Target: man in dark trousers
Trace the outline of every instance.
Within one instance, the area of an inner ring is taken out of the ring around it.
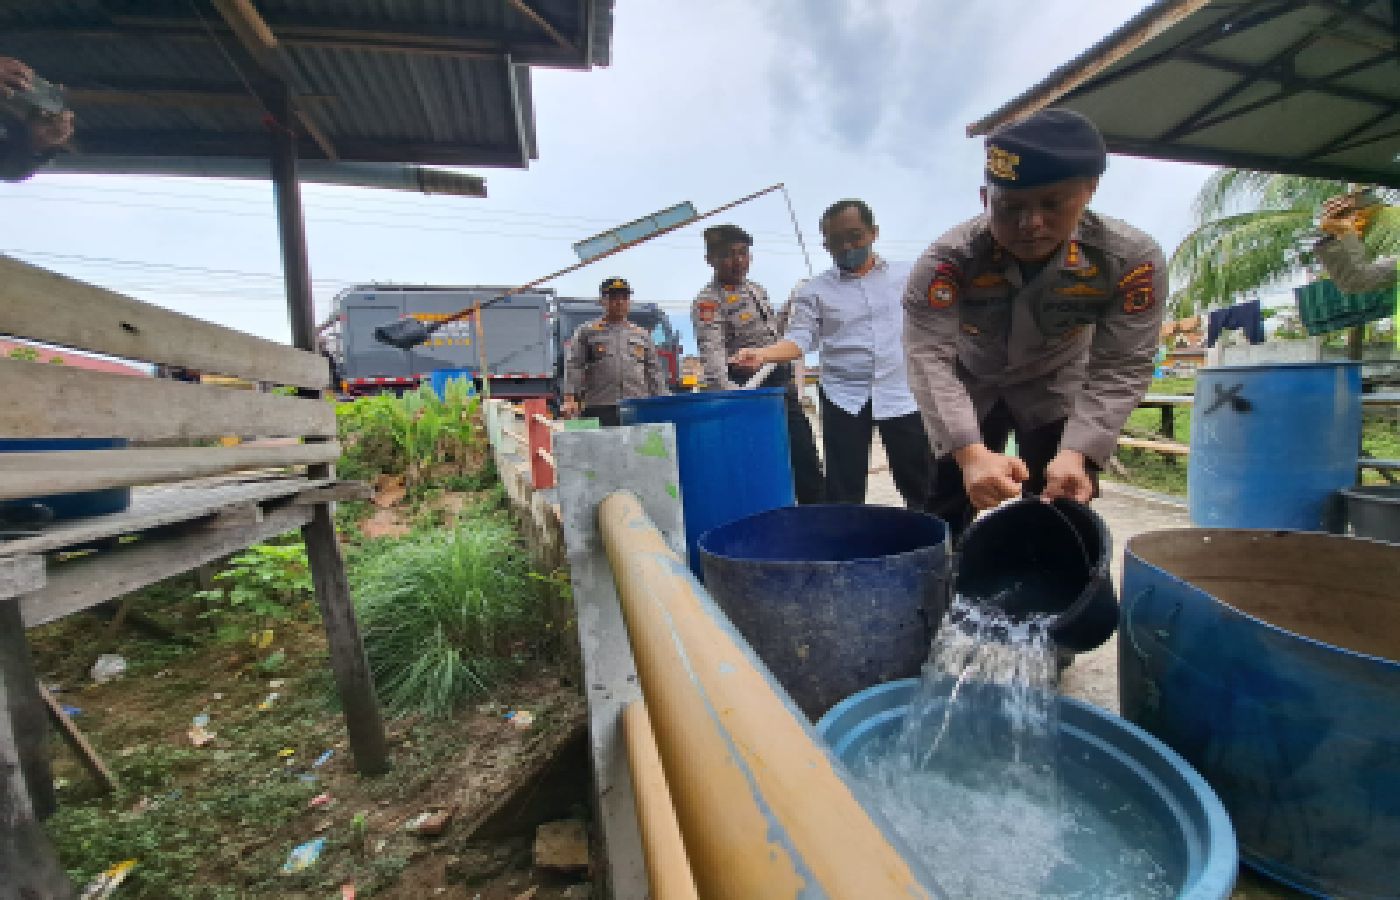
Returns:
[[[900,334],[903,323],[900,306],[910,264],[884,260],[873,248],[879,233],[871,208],[859,199],[834,202],[819,219],[825,247],[832,256],[834,267],[796,285],[789,303],[784,338],[764,346],[739,350],[730,362],[751,366],[795,360],[814,350],[819,354],[823,445],[825,453],[827,502],[864,503],[874,428],[879,430],[896,487],[909,509],[923,510],[928,500],[931,461],[928,440],[906,377]]]
[[[1120,429],[1149,387],[1167,292],[1167,264],[1157,241],[1126,223],[1086,210],[1108,161],[1102,137],[1092,123],[1074,112],[1048,109],[994,131],[986,140],[985,182],[981,189],[984,213],[956,227],[935,242],[916,262],[905,293],[904,339],[910,384],[925,419],[937,461],[931,510],[960,534],[977,512],[1024,493],[1087,502],[1097,493],[1097,472],[1114,452]],[[1015,432],[1020,458],[1004,455],[1007,437]]]
[[[628,320],[632,290],[625,278],[613,277],[604,280],[600,287],[600,301],[605,309],[603,317],[583,324],[575,331],[566,353],[563,405],[562,410],[565,417],[597,418],[603,426],[617,426],[620,422],[618,404],[622,399],[667,395],[668,391],[663,370],[650,334],[644,329]]]
[[[708,388],[729,390],[743,386],[756,371],[756,367],[730,366],[729,357],[742,348],[767,346],[782,334],[785,314],[775,314],[765,289],[747,278],[751,263],[752,236],[741,228],[728,224],[707,228],[704,233],[706,258],[715,275],[699,293],[692,304],[692,319]],[[761,386],[786,388],[785,396],[791,460],[794,476],[796,498],[799,504],[823,503],[824,494],[823,476],[811,425],[800,404],[800,386],[795,383],[792,363],[777,364]]]

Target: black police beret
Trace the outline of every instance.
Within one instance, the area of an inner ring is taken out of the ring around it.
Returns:
[[[620,291],[624,291],[628,293],[632,293],[632,288],[625,278],[618,277],[610,277],[602,281],[599,291],[600,296],[605,296],[611,292]]]
[[[1011,188],[1029,188],[1077,177],[1098,177],[1107,168],[1107,151],[1101,134],[1090,120],[1075,112],[1059,109],[1048,109],[997,128],[986,139],[986,179],[988,183]]]
[[[752,236],[745,230],[732,224],[722,224],[706,228],[703,233],[705,245],[707,249],[718,244],[729,245],[736,243],[742,243],[751,247],[754,242]]]

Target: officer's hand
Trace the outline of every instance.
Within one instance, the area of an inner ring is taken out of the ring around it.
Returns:
[[[1089,476],[1084,455],[1075,450],[1061,450],[1046,468],[1047,485],[1041,496],[1047,501],[1059,498],[1065,498],[1088,504],[1093,495],[1093,483]]]
[[[755,370],[764,365],[766,361],[761,350],[757,348],[744,348],[732,355],[728,360],[729,364],[742,369]]]
[[[19,60],[7,57],[0,57],[0,90],[4,96],[9,97],[18,92],[30,90],[33,86],[34,73],[31,68]]]
[[[1359,231],[1355,218],[1355,197],[1351,195],[1339,195],[1328,199],[1322,203],[1319,228],[1329,234],[1340,237],[1349,234],[1355,234]]]
[[[561,408],[561,415],[565,418],[574,418],[578,416],[580,409],[578,402],[574,397],[564,398]]]
[[[42,152],[62,146],[70,140],[74,133],[74,122],[72,110],[64,110],[57,115],[44,117],[30,125],[30,135],[32,147],[35,152]]]
[[[992,508],[1004,501],[1021,495],[1021,483],[1028,479],[1029,473],[1023,461],[1018,458],[995,452],[980,444],[960,449],[955,455],[963,476],[965,491],[974,507],[979,510]]]

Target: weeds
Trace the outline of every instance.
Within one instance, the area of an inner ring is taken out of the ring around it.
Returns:
[[[382,698],[392,709],[447,715],[460,700],[486,693],[518,667],[521,644],[540,619],[526,558],[511,524],[504,517],[482,517],[467,521],[452,531],[420,532],[360,560],[353,579],[365,645]]]
[[[226,584],[226,589],[198,591],[196,597],[217,604],[226,603],[233,611],[253,615],[260,629],[270,621],[282,621],[291,617],[298,606],[305,604],[312,598],[314,589],[304,544],[298,539],[293,543],[255,545],[231,559],[227,568],[214,576],[214,581]],[[216,607],[211,614],[220,612]]]
[[[344,450],[340,465],[341,474],[349,478],[368,479],[385,472],[403,475],[410,492],[429,482],[441,484],[464,480],[477,482],[485,445],[476,420],[480,401],[464,380],[450,381],[442,399],[427,385],[398,397],[387,393],[363,398],[337,406],[338,429]]]

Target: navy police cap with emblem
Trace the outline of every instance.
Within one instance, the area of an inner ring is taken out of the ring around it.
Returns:
[[[1040,186],[1072,178],[1100,176],[1107,168],[1107,152],[1101,133],[1091,121],[1078,113],[1061,109],[1047,109],[998,128],[986,137],[986,179],[988,183],[1009,188],[1027,188]]]
[[[603,280],[600,286],[600,296],[605,296],[610,293],[615,292],[625,292],[631,295],[632,291],[631,285],[624,278],[618,277],[611,277]]]

